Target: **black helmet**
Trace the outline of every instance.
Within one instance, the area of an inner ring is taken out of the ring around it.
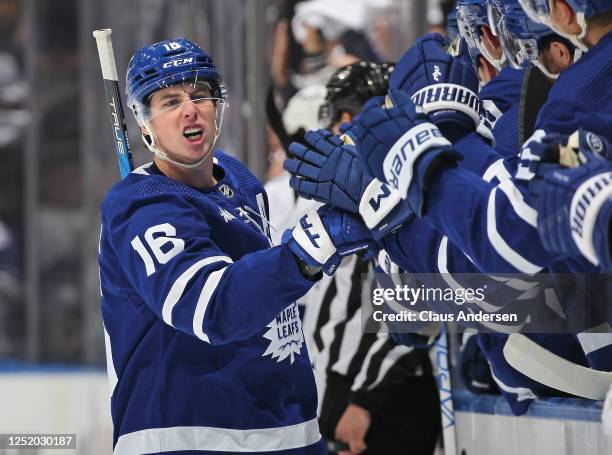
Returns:
[[[386,95],[388,88],[388,82],[391,74],[395,67],[395,63],[383,63],[379,64],[365,61],[361,61],[341,68],[333,74],[326,86],[327,90],[326,98],[319,111],[319,119],[322,125],[330,126],[338,121],[343,111],[354,115],[360,112],[364,103],[369,99],[375,96]]]

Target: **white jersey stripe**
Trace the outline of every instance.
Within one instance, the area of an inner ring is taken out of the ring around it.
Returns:
[[[504,159],[499,159],[489,166],[483,175],[482,179],[490,183],[493,178],[497,178],[499,182],[501,182],[511,177],[511,174],[507,170],[504,165]]]
[[[150,175],[147,169],[153,165],[153,162],[149,162],[133,170],[132,173],[144,175]]]
[[[148,429],[122,435],[118,440],[113,455],[133,455],[180,451],[208,451],[249,453],[296,449],[314,444],[320,440],[317,418],[298,424],[284,427],[240,430],[236,429],[209,427],[177,427]]]
[[[178,302],[182,295],[188,283],[199,270],[206,266],[216,262],[234,262],[227,256],[210,256],[195,263],[179,276],[173,284],[164,302],[162,310],[162,315],[163,319],[168,325],[173,326],[172,321],[172,311],[174,307]]]
[[[579,342],[585,354],[587,355],[602,348],[607,346],[612,345],[612,333],[586,333],[578,333],[577,336]],[[596,328],[601,331],[602,329],[609,330],[611,325],[605,324],[608,327],[602,326]]]
[[[112,349],[110,337],[106,329],[103,324],[106,356],[107,372],[108,377],[109,381],[109,396],[112,397],[115,388],[118,382],[118,376],[117,376],[112,355]]]
[[[448,286],[455,290],[463,289],[463,287],[456,281],[448,270],[447,266],[448,246],[448,236],[443,236],[440,243],[438,253],[438,261],[437,265],[439,271],[442,275],[443,280],[448,284]],[[490,314],[499,311],[499,307],[493,305],[483,300],[474,303]]]
[[[523,220],[535,228],[537,228],[537,212],[525,202],[521,193],[514,185],[510,179],[502,181],[498,188],[502,190],[510,202],[515,213]]]
[[[511,265],[519,271],[528,274],[535,274],[542,270],[542,267],[532,263],[523,257],[509,246],[497,230],[495,201],[497,193],[497,187],[489,195],[487,210],[487,236],[496,253],[498,254]]]
[[[530,389],[525,387],[516,387],[510,386],[501,381],[495,374],[491,367],[491,373],[492,377],[500,389],[508,393],[516,394],[517,401],[524,401],[530,399],[538,399],[534,392]]]
[[[211,273],[204,284],[195,309],[193,321],[193,330],[195,335],[202,340],[208,343],[210,342],[209,337],[204,333],[203,328],[204,314],[205,316],[206,309],[217,286],[227,268],[225,267],[212,273]]]
[[[438,254],[438,267],[439,271],[442,275],[443,280],[454,290],[463,289],[461,285],[458,283],[448,271],[447,266],[447,256],[448,238],[444,235],[440,243]],[[481,322],[483,326],[487,327],[496,332],[500,332],[504,333],[510,329],[519,329],[523,327],[524,323],[512,326],[508,325],[498,324],[491,322]],[[500,310],[500,308],[483,300],[473,303],[488,313],[494,313]],[[483,275],[489,277],[491,275]]]

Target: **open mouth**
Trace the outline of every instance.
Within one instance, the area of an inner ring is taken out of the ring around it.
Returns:
[[[190,127],[185,129],[183,133],[184,137],[188,139],[189,141],[196,142],[203,138],[203,129],[198,127]]]

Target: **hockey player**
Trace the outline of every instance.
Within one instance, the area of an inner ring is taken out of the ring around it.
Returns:
[[[561,261],[568,253],[548,250],[539,240],[537,233],[538,214],[529,203],[529,196],[521,179],[528,179],[533,176],[528,167],[522,168],[515,179],[506,171],[498,176],[499,184],[488,184],[461,170],[447,167],[443,172],[424,174],[417,166],[414,173],[404,172],[396,176],[391,168],[386,169],[390,178],[407,179],[402,182],[398,181],[408,200],[412,199],[414,209],[419,210],[423,203],[424,190],[427,189],[427,204],[431,203],[427,217],[485,271],[519,271],[530,274],[537,273],[547,266],[556,271],[580,271],[609,270],[608,264],[593,264],[583,259]],[[588,8],[583,4],[582,12],[587,18],[584,42],[592,46],[587,54],[561,76],[551,91],[548,101],[540,112],[537,123],[543,130],[533,136],[537,141],[548,132],[570,133],[582,125],[588,125],[604,136],[609,135],[610,113],[608,99],[609,86],[610,60],[609,46],[612,27],[609,14],[611,4],[590,2]],[[371,140],[375,137],[393,140],[378,112],[374,115],[362,114],[363,128],[360,139],[369,138],[370,144],[360,143],[361,150],[376,163],[378,177],[385,175],[382,164],[391,162],[395,159],[382,150],[378,159]],[[592,367],[607,370],[611,368],[608,352],[610,343],[606,334],[588,334],[581,333],[577,336]],[[426,137],[421,136],[421,146],[409,155],[408,167],[417,162],[417,156],[427,149],[427,141],[434,149],[434,157],[440,154],[440,146],[449,147],[435,140],[435,129]],[[407,99],[398,93],[396,103],[402,104],[412,127],[418,127],[425,121]],[[565,14],[567,28],[582,31],[575,16]],[[553,4],[562,12],[574,11],[561,0]],[[407,127],[403,131],[402,144],[410,144],[412,138]],[[464,126],[464,113],[458,108],[456,122]],[[376,123],[378,131],[367,131],[370,120]],[[449,117],[453,107],[446,103],[445,117]],[[432,66],[419,61],[418,66],[428,71]],[[529,156],[530,149],[527,143],[523,153],[524,158]],[[461,75],[451,67],[443,73]],[[389,111],[394,125],[400,123]],[[433,176],[434,180],[424,181],[422,177]],[[402,156],[398,156],[397,165],[403,164]],[[427,163],[429,159],[422,157],[420,163]],[[403,149],[398,143],[394,150]],[[592,236],[585,236],[590,244]]]
[[[303,166],[299,170],[297,164],[293,161],[287,162],[285,166],[293,172],[304,179],[300,180],[292,179],[293,186],[301,191],[304,196],[316,198],[323,201],[334,202],[338,202],[338,196],[343,192],[351,192],[351,187],[355,190],[366,185],[358,182],[354,177],[358,173],[352,170],[347,170],[342,166],[347,162],[343,159],[337,160],[337,153],[342,153],[338,150],[330,155],[323,165],[328,171],[323,170],[321,174],[317,176],[313,174],[308,175],[309,169],[312,173],[312,166],[320,161],[312,158],[317,155],[314,151],[306,153],[304,146],[295,144],[292,147],[298,154],[300,158],[313,162],[308,166]],[[408,264],[407,266],[408,270],[417,270],[422,272],[426,270],[437,271],[435,256],[431,254],[433,248],[437,249],[441,241],[446,252],[446,242],[442,242],[441,236],[431,230],[430,225],[424,226],[425,223],[418,222],[425,228],[425,233],[420,236],[417,234],[414,239],[415,247],[411,248],[412,253],[417,251],[424,253],[418,255],[426,258],[425,263],[413,260],[414,254],[410,254],[408,259],[403,262]],[[325,436],[326,423],[329,419],[330,410],[335,408],[327,406],[327,402],[338,402],[343,394],[338,391],[341,383],[340,379],[344,379],[344,375],[339,374],[343,372],[342,367],[345,363],[341,358],[337,358],[331,354],[337,351],[331,348],[338,343],[332,342],[330,349],[323,348],[324,359],[329,358],[329,362],[331,366],[330,370],[327,374],[327,388],[320,387],[320,390],[325,390],[327,398],[323,401],[322,430]],[[315,186],[311,179],[315,179],[323,177],[331,178],[334,172],[327,172],[337,168],[337,165],[339,170],[337,175],[349,175],[353,177],[352,183],[348,188],[333,188],[333,185],[327,184],[321,185],[323,192],[316,194],[311,193],[307,191]],[[325,342],[329,337],[331,332],[324,330],[326,326],[333,327],[330,325],[333,320],[330,316],[339,314],[340,304],[341,304],[340,295],[342,294],[339,289],[337,294],[329,305],[333,304],[334,310],[321,311],[323,319],[317,317],[317,325],[321,325],[322,333],[318,337],[320,345],[325,346],[329,343]],[[339,113],[335,116],[338,121],[343,118],[347,121],[350,117],[349,112],[357,111],[354,105],[354,102],[347,106],[347,100],[341,100],[337,104],[336,108],[328,108],[323,111]],[[333,91],[330,95],[330,99],[339,98],[345,91],[345,87],[350,87],[350,74],[347,73],[343,79],[334,83]],[[449,246],[450,253],[449,256],[451,257],[449,267],[452,270],[456,270],[454,260],[459,260],[459,262],[466,262],[471,265],[468,260],[460,251],[454,250]],[[324,141],[324,137],[319,133],[310,132],[308,137],[311,138],[310,147],[316,148],[317,144],[312,139],[319,138],[319,146]],[[335,324],[333,333],[337,334],[339,332],[343,334],[343,341],[347,334],[343,328],[344,324],[340,322]],[[399,436],[393,434],[392,427],[389,427],[387,450],[389,450],[391,442]],[[370,394],[376,395],[378,389],[383,390],[383,386],[387,389],[391,386],[383,381],[380,386],[375,387]],[[412,412],[407,409],[403,411],[404,418],[394,418],[398,423],[404,420]],[[380,442],[375,438],[372,439],[374,445],[370,450],[376,451],[376,447],[380,448]],[[311,307],[307,312],[307,320],[320,313],[314,311],[309,314],[308,311],[316,309]],[[342,266],[346,269],[349,264],[342,265],[338,272],[339,274],[343,272]],[[358,391],[357,396],[363,396],[368,391]],[[324,148],[318,148],[317,153],[325,154]],[[397,377],[397,371],[391,376],[392,370],[389,372],[390,378]],[[420,240],[427,235],[428,240],[421,243]],[[403,394],[408,397],[411,392],[409,389]],[[315,370],[317,370],[317,358],[315,355]],[[513,96],[518,97],[518,89]],[[348,111],[344,115],[340,115],[344,110]],[[340,286],[342,282],[339,280],[336,286]],[[331,195],[332,199],[323,199]],[[350,320],[355,320],[357,313]],[[325,283],[321,283],[316,286],[323,286]],[[332,293],[337,287],[332,287]],[[357,285],[359,285],[359,280],[357,276]],[[343,346],[348,343],[342,341]],[[367,93],[371,94],[370,88]],[[339,276],[334,278],[340,280]],[[368,338],[366,334],[364,341]],[[383,425],[384,421],[378,423]],[[361,92],[357,89],[357,94]],[[351,100],[359,95],[355,95]],[[313,153],[309,157],[308,153]],[[343,348],[340,352],[345,352]],[[346,107],[344,109],[337,107]],[[456,252],[456,256],[452,255]],[[328,349],[331,353],[327,353]],[[337,408],[335,412],[339,412]],[[340,74],[344,73],[341,70]],[[368,87],[373,84],[368,84]],[[354,198],[359,200],[359,197]],[[329,363],[326,360],[325,364]],[[330,125],[334,127],[337,125]],[[309,305],[313,303],[312,300]]]
[[[413,245],[419,245],[423,244],[422,239],[414,235],[414,231],[409,231],[409,235],[405,237],[407,241],[406,244],[407,256],[415,257],[415,253]],[[447,258],[445,258],[445,264],[449,265],[447,263],[451,261],[450,256]],[[575,359],[577,357],[573,354],[571,354],[572,359]],[[519,395],[519,401],[521,401],[521,397]],[[462,195],[458,194],[456,195],[460,197]],[[378,121],[380,122],[381,120],[379,117]],[[522,410],[526,409],[524,406]],[[496,352],[501,352],[500,350]],[[530,383],[533,384],[533,381]],[[567,351],[566,349],[563,351]],[[450,241],[449,244],[450,246]],[[446,250],[445,253],[446,255]],[[576,351],[571,351],[574,352]],[[447,261],[448,258],[448,262]]]
[[[517,0],[491,0],[492,4],[497,5],[493,10],[499,9],[501,11],[496,20],[498,32],[509,66],[524,73],[519,101],[515,104],[494,133],[499,142],[505,142],[505,146],[495,148],[502,157],[511,157],[516,155],[524,143],[534,131],[536,118],[540,107],[545,103],[552,84],[560,74],[582,55],[567,39],[555,33],[547,27],[531,20],[522,9]]]
[[[601,137],[580,133],[580,145],[610,158],[610,126],[612,122],[612,110],[606,101],[589,113],[600,100],[607,100],[611,96],[610,79],[603,74],[610,74],[612,67],[612,3],[608,0],[584,1],[557,1],[550,4],[521,0],[521,5],[533,18],[546,24],[585,51],[591,64],[577,66],[574,77],[579,83],[568,79],[565,88],[570,94],[570,104],[564,103],[567,97],[557,91],[541,117],[551,116],[554,122],[543,120],[542,129],[546,132],[561,133],[566,137],[552,136],[548,142],[560,142],[566,146],[571,127],[560,131],[556,129],[554,112],[561,112],[564,117],[571,118],[571,126],[585,128],[600,135]],[[569,201],[581,199],[575,190],[580,182],[585,182],[588,171],[605,170],[605,164],[599,163],[597,158],[585,153],[581,163],[586,169],[560,170],[549,173],[550,168],[534,166],[541,177],[548,172],[549,176],[538,192],[543,191],[548,197],[538,197],[538,215],[545,223],[538,223],[538,228],[543,242],[549,251],[576,257],[585,257],[599,269],[608,270],[612,269],[610,258],[609,219],[607,204],[593,204],[589,197],[588,204],[579,210],[590,213],[589,221],[578,234],[572,220],[576,218],[576,206]],[[525,167],[519,170],[517,177],[530,179],[534,176],[532,154],[525,153]],[[606,191],[598,191],[600,201],[605,199]],[[538,154],[545,154],[546,145],[541,146]],[[554,216],[556,212],[565,213],[565,216]],[[566,201],[566,212],[560,212]]]
[[[463,173],[461,169],[448,169],[443,172],[430,174],[437,176],[427,184],[411,176],[422,176],[420,171],[395,177],[388,168],[389,178],[400,184],[405,197],[414,199],[413,208],[418,211],[424,200],[423,189],[428,186],[427,203],[432,202],[436,207],[431,206],[427,217],[485,270],[533,273],[543,269],[544,265],[559,259],[559,255],[551,254],[539,246],[539,242],[525,241],[536,233],[535,212],[531,211],[507,171],[499,187],[489,186],[479,178]],[[606,52],[611,35],[605,36],[612,26],[607,20],[608,14],[605,4],[591,20],[592,26],[587,34],[595,45],[587,54],[560,77],[538,117],[538,127],[546,132],[570,134],[580,126],[585,125],[604,136],[609,134],[607,117],[609,109],[606,96],[601,96],[601,88],[606,92],[608,83],[603,75],[609,73],[610,52]],[[386,116],[395,120],[387,126],[379,116],[379,112],[370,116],[367,107],[357,123],[362,125],[359,139],[367,141],[359,145],[376,176],[386,179],[382,166],[384,159],[394,139],[388,135],[398,122],[392,111]],[[442,103],[447,108],[440,111],[448,122],[455,121],[459,128],[466,128],[465,115],[466,106],[460,107],[451,103]],[[412,119],[405,123],[414,127],[425,122],[414,109],[407,106],[411,113],[406,116]],[[462,73],[453,67],[454,62],[442,72],[461,84]],[[475,224],[456,223],[458,219],[464,219],[468,207]],[[389,145],[376,150],[376,137],[389,139]],[[432,64],[415,63],[415,68],[420,67],[429,72],[436,58],[430,55]],[[439,155],[440,139],[427,141]],[[375,120],[377,127],[375,132],[367,123]],[[487,234],[486,248],[481,241],[482,234]],[[537,138],[546,134],[539,132]],[[381,109],[373,105],[369,108]],[[396,133],[396,137],[406,132]],[[404,84],[407,91],[409,84]]]
[[[154,154],[154,161],[137,169],[109,191],[102,206],[102,228],[99,252],[103,315],[111,393],[111,411],[114,427],[114,454],[173,453],[237,453],[324,454],[316,418],[316,390],[295,301],[320,277],[322,268],[330,274],[346,250],[356,252],[369,245],[369,233],[354,216],[327,208],[309,214],[291,231],[286,232],[283,245],[269,249],[265,192],[255,177],[236,160],[213,148],[221,129],[226,96],[221,77],[210,58],[198,45],[181,38],[145,46],[135,53],[128,66],[126,86],[127,103],[142,130],[143,141]]]

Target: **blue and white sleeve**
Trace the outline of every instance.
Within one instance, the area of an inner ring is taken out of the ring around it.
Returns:
[[[210,227],[198,212],[181,197],[165,195],[148,204],[130,204],[121,210],[111,209],[103,211],[104,236],[109,239],[121,264],[120,273],[124,274],[134,290],[151,310],[168,325],[211,344],[221,344],[250,337],[259,332],[284,309],[307,292],[313,283],[302,276],[291,250],[282,246],[246,254],[235,261],[219,248],[211,238]]]
[[[479,269],[490,272],[536,274],[549,264],[562,256],[545,250],[540,241],[537,226],[537,211],[529,204],[528,193],[521,183],[512,178],[507,178],[496,184],[488,182],[476,174],[461,169],[446,169],[437,175],[430,188],[426,218],[453,243],[472,259]]]

